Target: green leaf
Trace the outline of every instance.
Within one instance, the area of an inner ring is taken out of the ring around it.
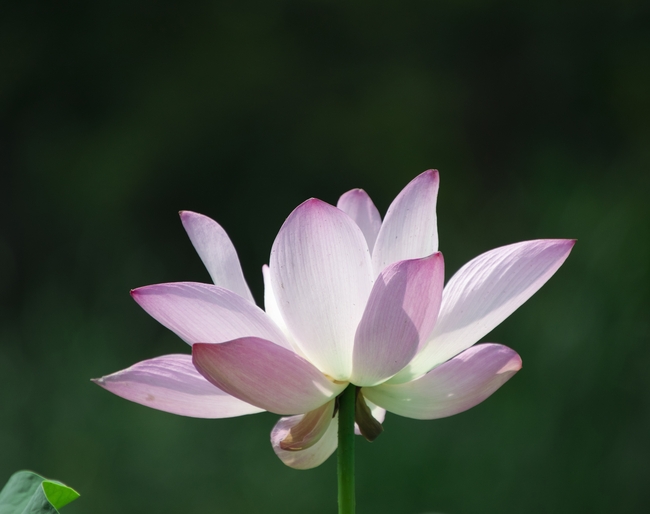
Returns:
[[[30,471],[20,471],[13,474],[0,493],[0,514],[58,514],[58,509],[64,506],[79,497],[79,493],[57,481],[48,480]]]
[[[42,482],[42,487],[47,498],[52,505],[57,509],[59,509],[81,496],[75,490],[57,481],[46,480]]]

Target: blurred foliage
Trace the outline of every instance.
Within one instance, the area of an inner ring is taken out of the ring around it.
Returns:
[[[649,269],[650,257],[650,13],[647,2],[426,2],[242,1],[229,2],[113,1],[11,2],[3,4],[0,29],[0,483],[16,469],[31,467],[75,485],[85,496],[65,509],[71,513],[335,512],[335,460],[303,473],[284,467],[271,451],[268,434],[277,416],[265,414],[227,420],[195,420],[158,412],[116,398],[88,381],[146,358],[190,350],[128,299],[129,288],[163,281],[209,280],[175,213],[186,208],[212,216],[231,234],[255,297],[262,299],[261,270],[281,222],[295,206],[312,195],[333,203],[350,187],[366,188],[382,212],[407,181],[429,167],[440,169],[439,227],[448,276],[467,260],[488,249],[523,239],[564,237],[579,239],[572,256],[547,286],[485,340],[505,343],[522,354],[524,370],[484,404],[453,418],[424,422],[388,415],[384,434],[373,444],[358,441],[359,513],[638,513],[650,507],[650,372]]]

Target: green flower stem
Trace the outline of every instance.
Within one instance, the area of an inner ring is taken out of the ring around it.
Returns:
[[[339,421],[338,432],[338,494],[339,514],[355,514],[355,488],[354,465],[354,441],[355,436],[354,429],[355,418],[356,386],[350,384],[338,398],[339,403],[338,410]]]

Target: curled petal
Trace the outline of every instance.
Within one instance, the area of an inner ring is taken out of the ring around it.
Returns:
[[[286,465],[296,469],[310,469],[318,466],[324,462],[336,450],[338,442],[338,436],[337,432],[338,424],[338,414],[330,419],[325,430],[318,440],[305,449],[296,451],[282,449],[281,444],[285,439],[294,427],[298,425],[303,419],[305,415],[300,415],[281,418],[274,427],[271,433],[271,442],[273,449],[276,454]]]
[[[209,273],[215,285],[219,286],[232,291],[254,303],[253,297],[245,280],[235,248],[225,231],[218,223],[206,216],[189,211],[181,211],[180,216],[184,227],[193,245]]]
[[[434,419],[450,416],[464,411],[478,404],[487,398],[517,372],[521,367],[521,359],[515,351],[502,345],[490,344],[477,345],[465,351],[448,361],[435,368],[425,375],[413,381],[399,384],[385,383],[375,387],[362,389],[363,394],[373,402],[389,411],[402,416],[418,419]]]
[[[198,342],[207,343],[218,343],[246,336],[254,336],[266,339],[287,348],[291,347],[282,332],[262,310],[232,291],[214,285],[187,282],[146,286],[133,290],[130,294],[142,308],[159,322],[190,344]]]
[[[354,189],[347,192],[340,197],[336,207],[347,214],[355,221],[362,231],[367,243],[369,251],[372,253],[377,236],[381,226],[381,217],[377,209],[367,193],[361,189]]]
[[[280,449],[290,451],[298,451],[307,449],[317,443],[328,429],[334,414],[335,401],[330,401],[324,405],[303,415],[300,422],[292,426],[284,438],[280,442]]]
[[[427,372],[438,364],[445,361],[474,344],[499,324],[534,294],[558,269],[568,256],[575,242],[571,240],[535,240],[504,246],[482,254],[465,265],[453,276],[445,287],[438,321],[427,344],[407,367],[390,381],[397,382],[408,381]]]
[[[185,416],[201,418],[226,418],[262,412],[263,410],[240,400],[226,393],[207,381],[195,368],[189,355],[176,354],[163,356],[140,362],[126,369],[92,381],[109,391],[125,399],[159,410]]]
[[[300,414],[316,409],[335,397],[346,387],[347,383],[336,383],[330,380],[306,360],[293,352],[264,339],[249,337],[218,344],[208,344],[196,343],[193,347],[193,362],[199,372],[209,381],[221,389],[246,402],[277,414]]]
[[[430,255],[438,250],[438,240],[436,210],[436,205],[439,182],[439,176],[437,170],[428,170],[413,179],[400,193],[391,204],[388,209],[377,238],[372,256],[373,269],[375,277],[387,266],[397,261],[420,258]]]
[[[270,264],[272,288],[281,314],[297,344],[312,363],[322,371],[338,380],[349,380],[352,365],[352,353],[355,332],[362,315],[372,285],[371,266],[367,244],[361,231],[351,218],[340,210],[321,201],[313,199],[305,202],[293,211],[282,227],[273,245]]]
[[[397,262],[390,265],[381,272],[374,285],[356,334],[353,356],[353,371],[351,381],[358,386],[371,386],[381,382],[392,376],[409,363],[420,346],[426,342],[436,322],[440,306],[444,280],[444,264],[442,255],[438,252],[425,258]]]

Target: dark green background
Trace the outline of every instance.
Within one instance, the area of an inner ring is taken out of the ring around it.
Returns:
[[[362,187],[370,193],[382,213],[407,181],[429,167],[440,169],[439,232],[448,275],[480,252],[515,241],[538,238],[578,238],[573,254],[549,284],[485,340],[504,343],[522,354],[524,369],[483,405],[447,420],[419,421],[388,415],[384,434],[372,445],[359,439],[357,480],[359,513],[643,513],[650,505],[650,376],[649,319],[650,207],[650,17],[646,2],[433,2],[334,2],[316,1],[161,2],[157,1],[3,3],[0,14],[0,300],[0,483],[17,469],[30,468],[76,487],[83,495],[66,513],[333,513],[336,508],[335,458],[311,472],[287,469],[274,455],[267,439],[277,416],[265,414],[227,420],[197,420],[157,412],[112,396],[88,381],[156,355],[190,351],[183,342],[146,315],[128,296],[129,288],[166,281],[210,281],[176,217],[179,209],[197,210],[218,220],[232,237],[257,300],[262,298],[261,270],[282,221],[296,205],[312,195],[332,203],[349,188]]]

